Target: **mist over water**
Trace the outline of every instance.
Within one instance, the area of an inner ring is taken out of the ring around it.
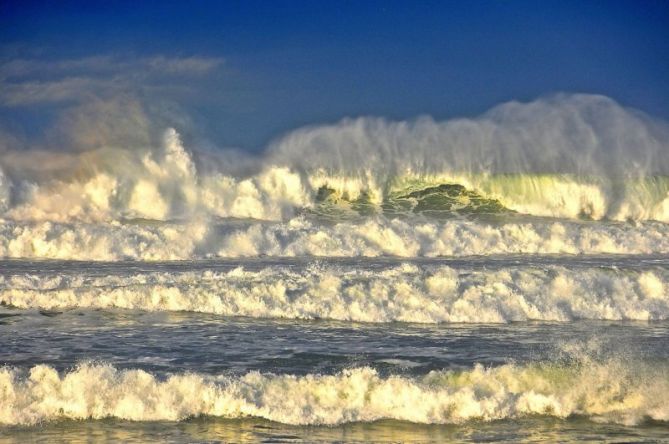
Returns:
[[[321,189],[331,190],[339,202],[360,201],[378,205],[404,190],[413,191],[444,184],[458,184],[478,196],[498,201],[502,207],[524,214],[553,217],[628,220],[669,220],[669,126],[641,113],[623,108],[607,97],[587,95],[558,95],[528,103],[512,102],[498,106],[479,118],[436,122],[427,116],[410,122],[391,122],[378,118],[345,119],[337,124],[296,129],[270,145],[261,158],[241,160],[240,155],[197,154],[184,147],[176,130],[167,129],[158,145],[105,145],[103,133],[97,138],[70,137],[77,149],[53,151],[27,149],[3,151],[0,163],[0,209],[5,219],[17,221],[106,222],[137,218],[160,220],[227,217],[280,221],[295,216],[301,209],[314,207]],[[110,138],[113,143],[150,143],[151,137]],[[81,149],[87,140],[94,149]],[[86,132],[80,124],[70,130]]]
[[[377,118],[346,119],[337,125],[316,126],[295,130],[272,145],[271,151],[277,162],[286,161],[288,165],[298,165],[304,170],[311,171],[321,168],[341,174],[363,175],[370,171],[375,175],[398,176],[408,172],[420,175],[457,174],[562,174],[577,176],[634,177],[669,174],[669,126],[637,111],[624,108],[608,97],[582,94],[572,95],[561,94],[527,103],[511,102],[500,105],[477,118],[463,118],[437,122],[427,116],[411,122],[391,122]]]

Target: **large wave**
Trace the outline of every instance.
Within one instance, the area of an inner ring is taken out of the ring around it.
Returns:
[[[381,323],[397,321],[425,323],[452,322],[483,323],[500,323],[531,320],[567,321],[578,319],[619,320],[669,320],[669,271],[660,267],[644,270],[591,267],[570,269],[563,266],[537,267],[528,266],[494,269],[470,270],[441,266],[424,268],[416,265],[406,264],[382,270],[353,270],[335,266],[313,265],[297,269],[275,266],[256,271],[239,267],[229,271],[160,272],[89,276],[84,271],[71,275],[56,273],[0,276],[0,304],[23,309],[61,310],[74,308],[101,309],[119,308],[153,311],[187,311],[211,313],[229,316],[269,317],[299,319],[327,319]]]
[[[504,365],[493,368],[476,367],[462,371],[434,371],[422,377],[396,376],[383,377],[371,368],[353,368],[334,375],[313,375],[299,376],[250,373],[243,376],[211,376],[195,373],[175,374],[163,379],[141,370],[119,370],[109,365],[84,364],[62,375],[48,365],[38,365],[25,372],[6,368],[0,369],[0,424],[30,424],[59,419],[99,419],[111,417],[138,421],[179,420],[201,415],[235,418],[253,416],[290,424],[335,424],[392,419],[423,423],[453,424],[473,420],[510,419],[535,415],[558,417],[583,416],[595,421],[636,424],[645,420],[669,421],[669,412],[666,400],[669,395],[668,368],[663,364],[646,364],[642,362],[586,361],[569,364],[552,364]]]
[[[427,117],[411,122],[391,122],[376,118],[346,119],[337,124],[299,129],[270,145],[264,154],[257,158],[229,157],[225,152],[204,154],[186,150],[175,130],[168,129],[160,146],[108,146],[82,152],[57,152],[31,149],[3,151],[0,157],[0,214],[10,221],[95,222],[126,221],[130,219],[170,220],[209,217],[246,218],[277,221],[290,219],[303,210],[334,203],[337,208],[365,214],[376,213],[396,215],[398,210],[428,214],[513,211],[538,216],[599,219],[669,221],[669,130],[666,124],[621,106],[606,97],[588,95],[559,95],[524,104],[513,102],[498,107],[478,118],[437,122]]]

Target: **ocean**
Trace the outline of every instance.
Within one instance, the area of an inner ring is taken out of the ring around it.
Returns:
[[[258,156],[189,151],[175,130],[167,130],[158,146],[139,149],[115,147],[67,155],[58,168],[42,169],[34,152],[3,156],[0,192],[0,442],[164,441],[169,442],[656,442],[669,441],[669,132],[665,125],[599,96],[576,95],[503,105],[478,118],[435,122],[427,118],[410,123],[364,118],[293,131]]]

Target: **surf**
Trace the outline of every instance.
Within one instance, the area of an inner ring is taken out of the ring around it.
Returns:
[[[324,261],[304,265],[299,268],[253,262],[246,266],[206,263],[203,270],[139,271],[96,272],[91,277],[86,267],[64,274],[59,271],[0,275],[0,304],[11,309],[53,310],[132,310],[150,312],[190,312],[250,318],[323,319],[381,324],[395,322],[434,324],[453,323],[506,323],[528,321],[570,322],[581,319],[655,321],[669,319],[669,272],[659,264],[652,263],[639,268],[610,265],[603,258],[594,265],[557,265],[531,266],[485,262],[479,267],[412,263],[380,265],[358,270],[356,264],[346,266]],[[217,265],[230,270],[216,270]]]
[[[136,219],[163,221],[211,218],[248,218],[267,221],[286,221],[306,212],[324,213],[336,219],[348,215],[402,217],[408,213],[434,217],[488,214],[517,214],[554,218],[629,221],[669,221],[669,128],[666,123],[621,106],[609,98],[591,95],[556,95],[527,103],[509,102],[475,118],[462,118],[438,122],[426,117],[400,123],[372,117],[345,119],[338,123],[297,129],[271,142],[259,157],[186,147],[176,129],[168,128],[159,144],[148,146],[103,146],[75,152],[48,152],[37,148],[5,151],[0,158],[0,218],[14,222],[105,223]]]
[[[311,374],[300,376],[253,372],[242,375],[169,374],[162,378],[141,369],[118,369],[108,364],[82,363],[62,375],[48,365],[37,365],[25,371],[0,368],[0,423],[8,425],[27,425],[63,419],[94,419],[115,418],[136,421],[177,421],[204,415],[227,418],[257,417],[287,424],[312,425],[330,425],[391,419],[423,424],[461,424],[470,421],[487,421],[538,416],[561,418],[580,416],[596,421],[631,425],[650,420],[669,422],[669,412],[664,401],[669,394],[666,365],[635,361],[627,363],[614,360],[600,362],[586,361],[562,364],[558,363],[508,364],[495,367],[476,365],[471,369],[434,371],[422,376],[382,375],[370,367],[351,368],[333,375]]]

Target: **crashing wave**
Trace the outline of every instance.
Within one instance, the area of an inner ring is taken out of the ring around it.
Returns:
[[[371,368],[353,368],[334,375],[277,375],[252,372],[242,376],[213,376],[195,373],[175,374],[162,379],[142,370],[120,370],[108,365],[82,364],[64,375],[47,365],[38,365],[25,372],[6,368],[0,369],[0,424],[27,425],[62,419],[101,419],[110,417],[138,421],[175,421],[203,415],[231,418],[257,417],[288,424],[316,425],[396,419],[416,423],[456,424],[474,420],[486,421],[518,418],[536,415],[564,418],[582,416],[601,422],[637,424],[646,420],[669,421],[669,409],[666,400],[669,395],[668,368],[663,364],[650,365],[637,361],[627,363],[611,362],[579,362],[571,364],[552,364],[504,365],[490,369],[479,365],[465,371],[433,371],[422,377],[396,376],[383,377]]]
[[[25,274],[0,277],[0,304],[23,309],[61,310],[74,308],[97,309],[130,309],[152,311],[188,311],[263,318],[326,319],[380,323],[397,321],[420,323],[458,322],[465,323],[502,323],[527,320],[568,321],[579,319],[614,320],[669,320],[669,271],[660,268],[642,271],[598,268],[566,268],[562,266],[539,268],[529,266],[484,270],[457,269],[445,266],[423,268],[406,264],[383,270],[352,270],[334,266],[316,265],[294,269],[274,266],[255,271],[239,267],[229,271],[154,272],[96,276],[52,274]]]
[[[429,257],[504,254],[663,254],[669,251],[669,224],[650,222],[635,224],[601,222],[537,221],[513,221],[500,224],[490,224],[467,220],[449,219],[443,221],[422,219],[414,220],[375,218],[324,224],[306,217],[297,217],[281,223],[271,223],[241,220],[216,223],[208,220],[194,220],[183,223],[170,223],[143,221],[102,223],[0,222],[0,256],[6,258],[43,259],[71,259],[100,261],[131,260],[182,260],[202,258],[255,257],[259,256],[366,257],[392,256],[403,257]]]
[[[107,147],[85,152],[65,153],[24,150],[4,152],[0,159],[0,217],[13,221],[89,222],[94,223],[134,219],[169,220],[203,218],[248,218],[285,222],[305,209],[345,215],[348,209],[359,215],[384,213],[393,217],[408,211],[428,215],[471,214],[509,211],[542,217],[669,221],[669,130],[666,125],[600,96],[582,95],[561,95],[525,104],[511,103],[500,106],[478,118],[436,122],[426,117],[413,122],[392,122],[371,118],[348,119],[334,125],[298,129],[272,144],[261,158],[229,161],[225,155],[187,151],[175,129],[168,130],[160,147]],[[323,203],[335,204],[323,210]]]

